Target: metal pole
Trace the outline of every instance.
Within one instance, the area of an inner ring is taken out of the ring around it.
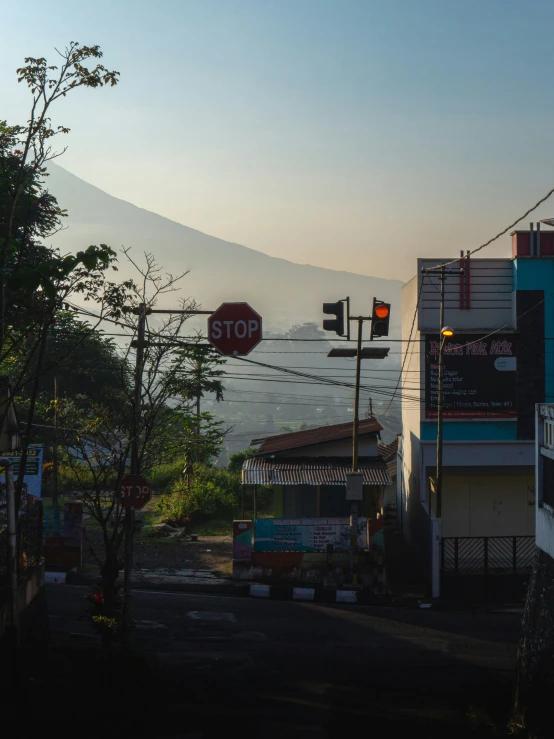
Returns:
[[[353,440],[352,455],[352,469],[355,473],[358,469],[359,428],[359,404],[360,384],[361,364],[363,317],[358,317],[358,333],[357,342],[356,365],[355,397],[354,406]]]
[[[4,457],[0,457],[0,466],[5,467],[7,510],[8,552],[8,566],[11,600],[11,618],[12,624],[16,631],[16,639],[19,619],[18,606],[18,573],[16,521],[15,490],[13,464],[9,458]]]
[[[444,349],[445,337],[442,336],[442,330],[444,323],[445,278],[444,267],[442,267],[439,275],[440,287],[439,336],[440,334],[439,355],[438,390],[437,435],[437,452],[436,475],[436,518],[440,519],[442,510],[442,480],[443,446],[443,394],[442,387],[443,383],[444,361]]]
[[[131,474],[137,476],[140,472],[139,439],[141,420],[142,388],[146,319],[146,306],[143,302],[137,309],[138,317],[136,351],[133,428],[131,444]],[[132,506],[126,510],[125,523],[126,528],[125,543],[124,582],[124,617],[128,618],[131,593],[131,577],[133,562],[133,544],[135,511]]]
[[[59,498],[58,467],[58,377],[54,376],[54,420],[53,443],[53,502],[52,508],[54,517],[53,528],[54,537],[58,535]]]

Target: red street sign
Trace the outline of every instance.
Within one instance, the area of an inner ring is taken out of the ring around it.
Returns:
[[[133,507],[136,510],[140,510],[151,500],[152,494],[151,482],[141,475],[128,474],[123,477],[121,483],[121,489],[120,498],[122,507],[126,509]]]
[[[223,355],[241,356],[246,355],[262,340],[262,317],[246,303],[224,303],[208,318],[208,340]]]

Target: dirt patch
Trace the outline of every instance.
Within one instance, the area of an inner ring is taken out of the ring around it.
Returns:
[[[147,532],[140,532],[135,536],[134,547],[134,570],[164,568],[170,571],[187,569],[210,570],[215,572],[221,577],[230,577],[232,568],[232,536],[199,536],[197,541],[190,541],[186,538],[154,538]],[[100,529],[92,525],[86,525],[83,556],[84,562],[83,575],[96,576],[99,571],[99,565],[91,550],[101,559],[103,555],[104,548]]]

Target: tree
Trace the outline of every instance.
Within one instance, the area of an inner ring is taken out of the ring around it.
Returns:
[[[30,441],[47,343],[58,312],[70,297],[77,295],[100,304],[105,315],[117,315],[125,300],[125,287],[107,281],[107,271],[114,266],[116,254],[107,245],[91,246],[72,255],[65,255],[39,242],[60,228],[64,213],[53,196],[45,190],[46,163],[62,153],[53,151],[51,143],[55,137],[69,132],[65,126],[52,127],[50,113],[53,103],[81,86],[93,88],[117,84],[118,73],[107,69],[99,64],[89,69],[86,62],[103,57],[98,46],[86,47],[73,42],[60,54],[61,66],[48,65],[44,58],[26,58],[24,66],[17,70],[18,81],[26,83],[31,92],[31,109],[26,125],[10,125],[5,121],[0,121],[0,364],[18,358],[19,371],[11,391],[16,395],[25,387],[30,387],[25,442],[19,471],[17,494],[21,494],[27,447]]]
[[[163,318],[157,325],[153,325],[152,312],[161,298],[178,290],[180,281],[188,274],[164,276],[152,255],[146,253],[143,265],[135,260],[127,248],[123,255],[135,269],[137,276],[126,293],[127,303],[119,319],[136,336],[139,306],[144,306],[147,314],[146,341],[136,378],[141,378],[141,398],[137,426],[133,371],[137,363],[137,346],[132,341],[113,362],[114,369],[119,368],[119,386],[111,389],[112,396],[96,398],[83,396],[64,400],[60,412],[63,431],[62,454],[67,468],[66,481],[102,531],[102,551],[92,550],[101,572],[102,611],[99,625],[110,629],[108,637],[121,634],[123,613],[117,587],[118,574],[123,564],[124,518],[120,500],[121,478],[128,469],[132,447],[136,444],[138,451],[139,471],[147,473],[149,469],[185,453],[188,443],[195,443],[195,416],[190,412],[188,400],[173,398],[175,354],[183,342],[182,331],[196,303],[190,299],[179,301],[179,311]],[[207,435],[213,441],[214,432]]]
[[[213,443],[217,437],[222,440],[222,434],[218,435],[217,429],[218,425],[210,414],[201,414],[201,399],[206,394],[214,395],[216,402],[223,400],[224,386],[221,378],[226,374],[220,367],[226,364],[226,360],[209,349],[198,347],[188,347],[177,351],[172,369],[173,385],[173,392],[186,401],[195,401],[195,423],[194,434],[196,440],[191,458],[197,462],[201,461],[202,457],[211,456],[214,452]]]
[[[55,296],[56,281],[72,272],[78,263],[94,270],[99,252],[82,253],[75,258],[56,255],[50,252],[50,259],[28,267],[22,265],[24,254],[37,237],[43,237],[60,227],[60,219],[64,214],[53,197],[43,190],[46,162],[61,155],[65,149],[55,153],[51,144],[55,137],[70,132],[64,125],[52,126],[50,112],[54,103],[79,87],[97,88],[117,85],[119,72],[109,70],[99,63],[91,68],[87,66],[87,61],[100,59],[103,55],[99,46],[82,46],[72,41],[63,52],[57,52],[61,60],[59,66],[48,64],[45,58],[26,57],[24,66],[17,70],[18,82],[25,82],[31,93],[31,105],[28,122],[23,125],[10,125],[5,121],[0,122],[0,323],[0,351],[7,339],[6,284],[7,277],[15,290],[25,282],[28,289],[41,289],[50,299]]]

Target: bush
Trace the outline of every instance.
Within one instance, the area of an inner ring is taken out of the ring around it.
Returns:
[[[172,489],[179,481],[183,479],[183,470],[185,466],[185,459],[178,459],[171,463],[160,465],[148,471],[147,476],[151,482],[153,490],[158,493],[163,493]]]
[[[178,480],[173,486],[171,493],[161,496],[157,506],[158,511],[166,516],[168,520],[184,525],[197,522],[217,515],[225,517],[226,513],[232,516],[238,505],[241,489],[241,484],[239,475],[226,469],[210,467],[198,463],[194,468],[194,473],[189,487],[188,480]]]

